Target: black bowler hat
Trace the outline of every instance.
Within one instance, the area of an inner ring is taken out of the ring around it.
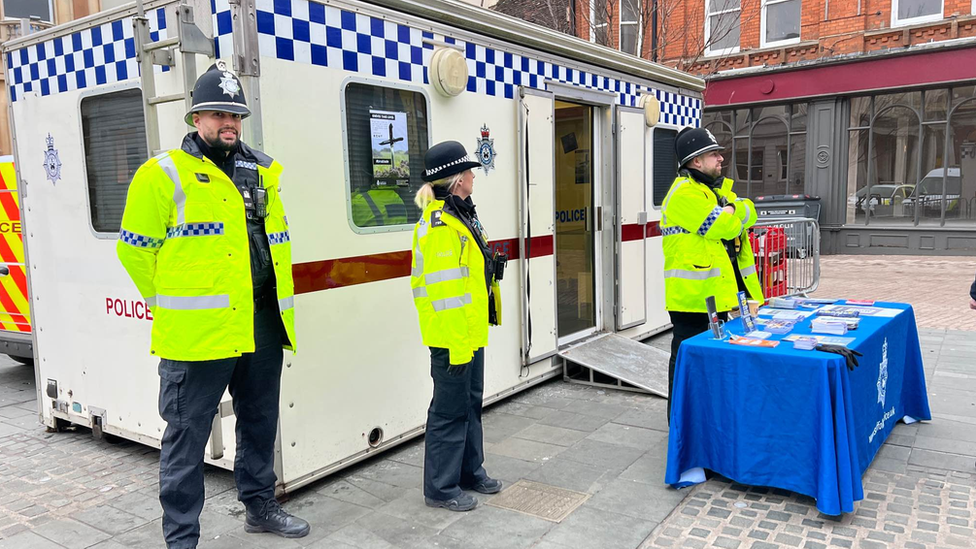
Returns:
[[[482,165],[479,161],[473,160],[467,153],[463,146],[458,141],[447,141],[437,144],[427,150],[424,159],[424,172],[422,180],[426,182],[431,182],[451,176]]]

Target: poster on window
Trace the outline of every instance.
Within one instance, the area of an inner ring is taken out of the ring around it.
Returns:
[[[405,112],[370,110],[370,122],[373,176],[374,182],[379,185],[398,185],[407,186],[409,178],[409,145],[407,137],[407,116]]]

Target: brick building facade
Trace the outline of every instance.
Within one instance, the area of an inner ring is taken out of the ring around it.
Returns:
[[[578,36],[706,77],[704,124],[726,148],[727,175],[737,180],[737,193],[751,197],[794,194],[817,195],[821,200],[822,249],[827,253],[915,253],[976,255],[976,0],[576,0],[569,13]],[[524,4],[551,6],[555,0],[533,0]]]

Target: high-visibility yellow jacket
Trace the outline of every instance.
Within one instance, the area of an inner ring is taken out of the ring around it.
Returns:
[[[254,351],[254,307],[248,230],[243,198],[231,179],[209,159],[186,151],[200,152],[184,142],[184,149],[174,149],[150,159],[136,172],[128,191],[117,250],[120,260],[151,309],[153,316],[151,354],[171,360],[200,361],[233,357]],[[265,223],[276,279],[278,305],[288,341],[283,347],[294,351],[295,345],[292,267],[290,237],[278,188],[282,166],[261,152],[247,149],[257,161],[259,179],[267,190],[268,214]]]
[[[488,307],[489,300],[484,257],[476,238],[461,220],[444,210],[444,200],[435,200],[426,207],[420,220],[416,223],[413,234],[411,285],[424,345],[449,349],[451,365],[466,364],[472,360],[474,351],[487,345],[489,320]],[[492,289],[499,318],[501,314],[500,293],[496,282],[492,281]]]
[[[717,311],[728,311],[738,306],[736,295],[738,288],[732,264],[723,240],[739,239],[740,248],[736,258],[739,270],[751,299],[763,301],[762,292],[747,231],[757,220],[757,212],[751,200],[737,197],[731,190],[733,180],[725,178],[720,187],[715,190],[685,174],[679,174],[663,201],[660,226],[663,238],[666,302],[668,311],[691,312],[706,312],[705,298],[715,296]],[[728,204],[735,207],[735,214],[726,213],[719,205],[718,197],[724,197]]]

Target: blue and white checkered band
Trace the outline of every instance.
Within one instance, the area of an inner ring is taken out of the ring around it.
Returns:
[[[43,96],[138,78],[139,74],[131,16],[56,38],[9,52],[7,56],[7,83],[10,90],[11,101],[16,102],[27,93],[36,93]],[[165,13],[163,7],[150,14],[150,36],[153,41],[167,38]],[[169,67],[157,67],[157,71],[168,71]]]
[[[638,106],[641,94],[652,93],[661,103],[660,122],[680,126],[699,126],[702,104],[699,99],[645,86],[619,78],[483,45],[487,39],[469,42],[391,21],[322,4],[315,0],[256,0],[260,55],[301,63],[334,68],[362,75],[421,85],[428,84],[427,68],[435,46],[423,40],[442,41],[460,47],[468,60],[469,74],[467,92],[514,99],[519,85],[545,90],[547,81],[555,81],[583,88],[613,92],[619,105]],[[7,59],[7,79],[12,101],[17,101],[26,93],[52,94],[138,78],[131,16],[10,52]],[[229,56],[233,50],[232,21],[228,0],[211,0],[217,55]],[[150,19],[152,41],[167,37],[165,12],[160,7]]]
[[[241,160],[236,160],[235,165],[238,168],[242,168],[254,171],[258,170],[257,169],[257,164],[253,162],[249,162]]]
[[[662,236],[669,236],[681,234],[691,234],[687,230],[679,226],[669,227],[661,228],[661,232]]]
[[[724,210],[716,205],[703,222],[697,231],[700,236],[705,236],[705,235],[715,222],[723,211]]]
[[[273,245],[285,243],[290,241],[290,235],[288,231],[274,233],[270,233],[267,235],[270,244]]]
[[[224,224],[221,222],[212,222],[210,223],[189,223],[168,228],[167,233],[167,238],[173,238],[195,236],[224,235]]]
[[[572,67],[506,51],[476,42],[469,42],[376,17],[324,5],[314,0],[257,0],[257,22],[261,55],[300,63],[336,68],[369,76],[416,84],[428,84],[427,68],[435,46],[422,42],[426,39],[454,44],[463,49],[469,65],[468,92],[514,99],[519,85],[544,90],[548,79],[585,88],[613,92],[619,105],[637,106],[641,94],[652,93],[661,103],[660,123],[699,127],[702,107],[701,100]],[[232,22],[228,0],[213,0],[216,53],[228,55],[233,51]]]
[[[160,248],[163,244],[163,239],[149,237],[123,229],[120,230],[119,239],[124,242],[133,246],[154,249]]]

